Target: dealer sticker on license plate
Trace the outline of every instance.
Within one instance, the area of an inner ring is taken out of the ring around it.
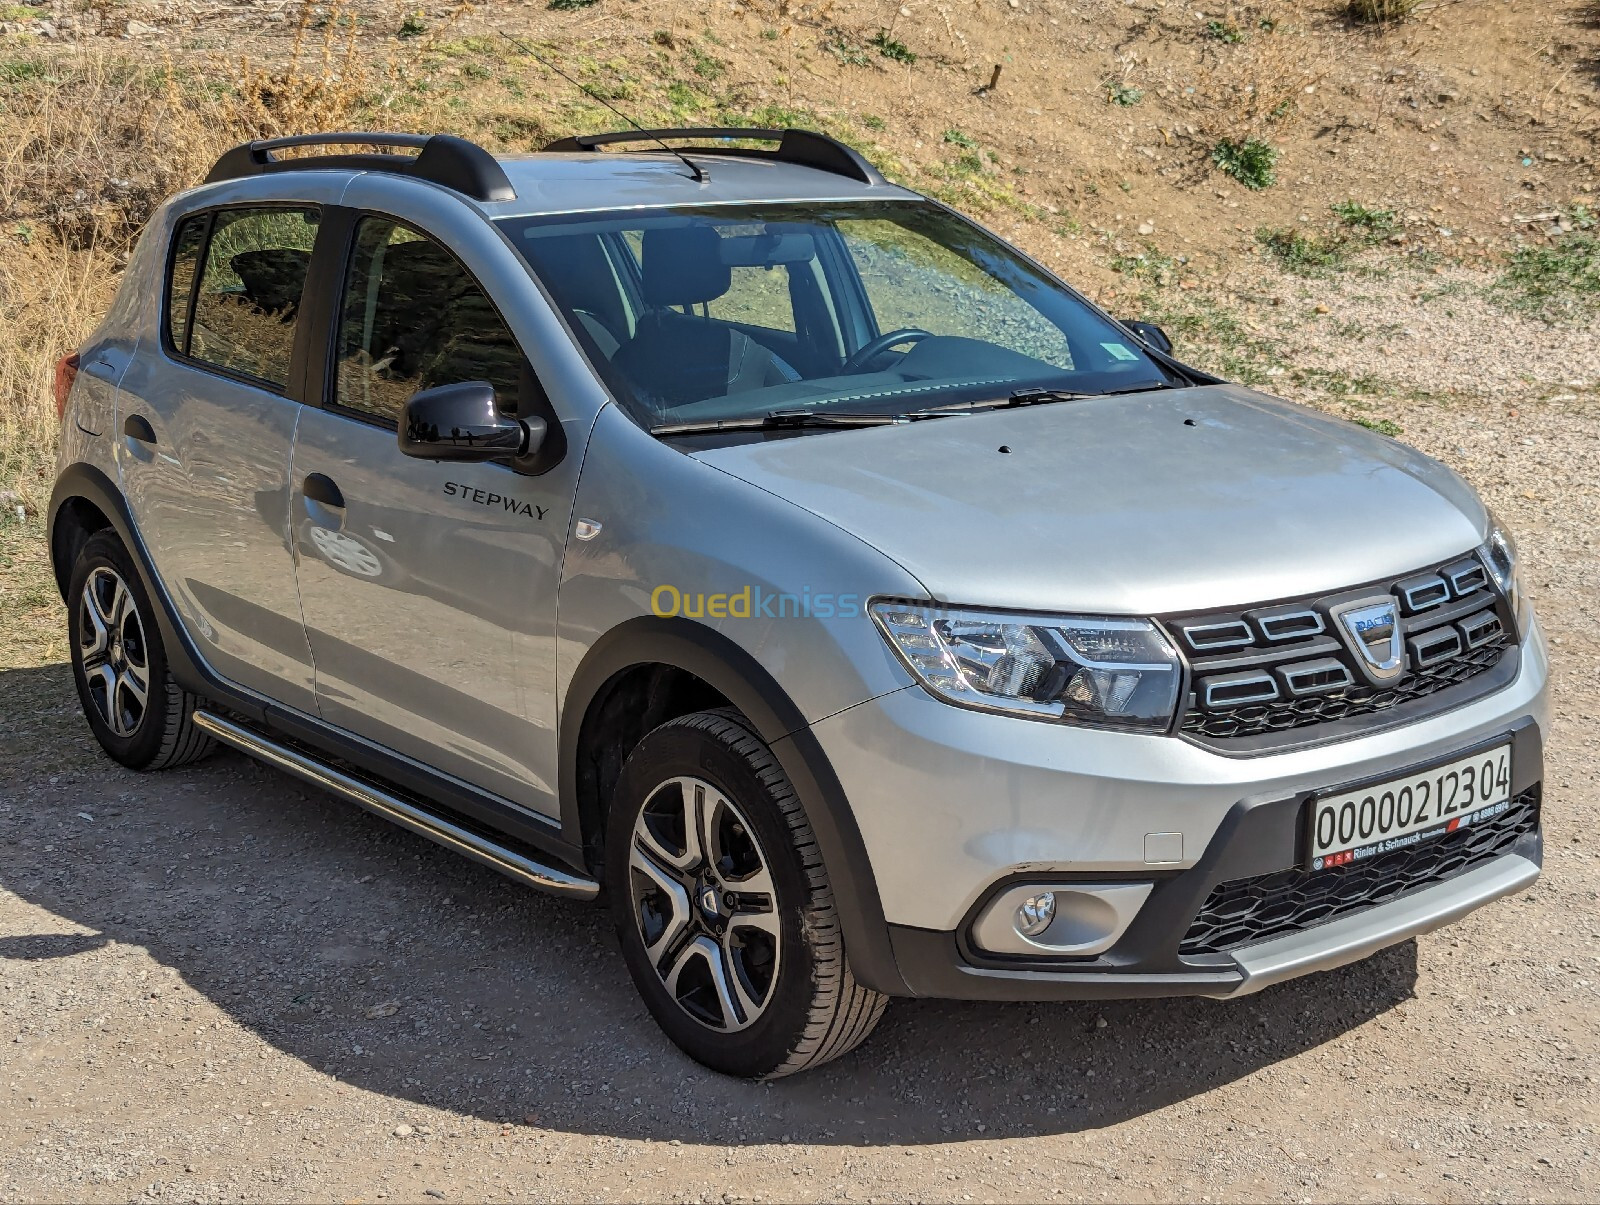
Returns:
[[[1492,819],[1510,809],[1510,743],[1506,743],[1414,774],[1315,799],[1310,802],[1308,868],[1313,871],[1336,868],[1442,836],[1460,828]]]

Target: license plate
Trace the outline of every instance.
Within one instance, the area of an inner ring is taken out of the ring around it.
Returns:
[[[1510,808],[1510,742],[1409,775],[1313,799],[1309,805],[1309,848],[1305,866],[1313,871],[1337,868],[1425,841],[1502,814]]]

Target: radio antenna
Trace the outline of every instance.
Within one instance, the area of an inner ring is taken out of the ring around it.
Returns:
[[[646,130],[609,100],[576,79],[536,52],[523,41],[501,29],[497,31],[525,54],[554,74],[560,77],[609,110],[639,133],[651,136],[660,147],[681,161],[687,167],[694,181],[704,183],[708,178],[706,172],[679,150],[671,146],[659,137]]]

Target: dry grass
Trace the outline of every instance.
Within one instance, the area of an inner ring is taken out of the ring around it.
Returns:
[[[52,391],[54,364],[82,341],[109,304],[122,265],[150,213],[167,195],[200,182],[222,150],[244,140],[302,130],[392,125],[384,110],[450,22],[435,22],[431,36],[407,45],[405,56],[359,53],[356,24],[303,3],[293,50],[287,61],[270,67],[247,60],[213,61],[202,70],[167,59],[141,63],[120,52],[36,48],[0,65],[0,109],[8,136],[0,145],[0,491],[17,495],[30,514],[39,512],[48,498],[57,424]],[[15,522],[13,501],[0,522]]]

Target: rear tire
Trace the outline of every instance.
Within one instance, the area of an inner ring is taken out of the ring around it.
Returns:
[[[850,1051],[870,1034],[883,1013],[888,998],[855,982],[848,965],[837,910],[817,842],[801,803],[774,756],[738,713],[727,709],[690,714],[648,733],[627,758],[614,793],[608,825],[606,878],[613,921],[633,980],[662,1030],[693,1059],[721,1073],[748,1078],[773,1079],[825,1063]]]
[[[193,712],[201,700],[181,688],[171,676],[154,609],[128,553],[114,532],[102,529],[85,542],[73,570],[68,591],[70,647],[74,676],[84,713],[95,736],[107,754],[123,765],[136,770],[158,770],[198,760],[215,748],[212,740],[193,723]]]

